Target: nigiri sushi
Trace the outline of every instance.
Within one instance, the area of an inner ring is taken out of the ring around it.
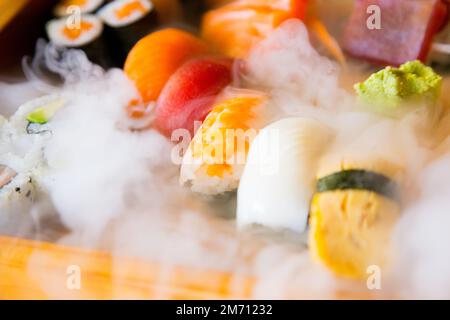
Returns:
[[[289,229],[298,232],[302,232],[306,230],[310,200],[314,192],[315,180],[315,173],[318,159],[332,138],[332,130],[319,122],[315,120],[304,118],[288,118],[276,122],[262,129],[251,146],[246,164],[238,190],[237,215],[237,223],[241,227],[253,224],[258,224],[274,228]]]
[[[266,95],[260,92],[238,89],[229,96],[218,100],[190,143],[182,161],[180,176],[180,183],[190,185],[192,191],[204,194],[215,195],[235,190],[238,186],[250,145],[260,128],[266,124],[267,120],[266,105],[267,99]]]
[[[417,60],[426,61],[431,50],[434,37],[448,23],[448,1],[442,0],[423,0],[419,1],[401,0],[358,0],[354,2],[353,12],[348,22],[343,39],[343,45],[346,51],[356,57],[362,58],[379,64],[397,66],[408,61]],[[378,8],[379,11],[368,12],[369,8]],[[380,12],[379,19],[375,19],[377,12]]]
[[[391,232],[400,215],[400,207],[399,190],[404,170],[397,164],[381,158],[341,158],[333,156],[324,159],[319,168],[316,192],[311,202],[309,243],[310,251],[315,259],[328,268],[337,275],[357,279],[361,279],[367,276],[367,271],[370,266],[375,265],[381,268],[389,265],[390,244]]]
[[[182,65],[170,78],[164,87],[157,102],[155,110],[154,126],[163,134],[170,137],[173,131],[177,129],[187,129],[193,135],[195,121],[203,121],[213,106],[214,101],[224,88],[231,84],[233,73],[232,75],[233,60],[228,58],[204,57],[191,60]]]
[[[307,4],[307,0],[279,1],[256,1],[235,1],[213,10],[208,11],[203,17],[202,26],[202,37],[209,43],[219,52],[237,58],[245,58],[253,46],[266,37],[284,21],[291,18],[303,19],[306,11]]]
[[[143,117],[146,113],[146,105],[157,100],[166,83],[176,70],[187,61],[197,56],[202,55],[208,52],[208,48],[204,42],[187,32],[173,28],[169,28],[154,32],[143,38],[137,43],[129,53],[125,62],[124,69],[125,74],[133,81],[140,95],[139,99],[141,103],[131,104],[128,108],[128,113],[131,117],[138,118]]]

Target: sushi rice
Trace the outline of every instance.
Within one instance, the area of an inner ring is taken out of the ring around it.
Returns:
[[[9,231],[15,230],[26,218],[36,199],[43,191],[40,182],[45,172],[46,165],[43,153],[46,143],[51,136],[51,132],[49,128],[48,123],[36,124],[44,126],[45,130],[32,133],[28,132],[30,115],[37,110],[50,106],[54,108],[63,106],[63,98],[58,95],[51,95],[38,98],[28,102],[18,108],[17,112],[7,121],[4,117],[0,118],[0,231],[7,227]]]

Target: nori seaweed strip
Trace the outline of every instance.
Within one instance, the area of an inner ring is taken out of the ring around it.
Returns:
[[[398,201],[398,186],[393,180],[381,174],[364,170],[345,170],[343,171],[337,172],[321,178],[317,181],[316,190],[318,193],[337,190],[367,190],[393,199]]]
[[[147,14],[137,21],[133,22],[128,25],[115,27],[111,26],[106,23],[104,33],[110,49],[109,50],[113,56],[116,65],[122,67],[129,52],[138,41],[156,29],[158,25],[158,15],[154,8],[147,13]]]

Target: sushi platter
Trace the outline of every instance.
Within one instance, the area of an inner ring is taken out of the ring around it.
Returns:
[[[0,299],[409,299],[450,298],[450,200],[450,0],[86,0],[0,1],[0,240]]]

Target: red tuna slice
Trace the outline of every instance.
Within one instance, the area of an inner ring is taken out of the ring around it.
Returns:
[[[448,18],[448,4],[443,0],[422,0],[418,1],[406,0],[355,0],[353,13],[347,26],[344,37],[344,49],[351,55],[377,63],[397,66],[408,61],[419,60],[425,62],[431,47],[434,36],[445,26]],[[368,29],[367,22],[372,13],[367,13],[369,5],[377,5],[381,10],[381,29]]]
[[[209,57],[192,60],[184,64],[172,75],[162,91],[156,105],[155,112],[154,126],[162,133],[168,137],[170,137],[173,131],[180,128],[190,130],[191,136],[194,132],[194,121],[203,121],[210,111],[217,96],[222,90],[232,82],[232,74],[233,60],[226,58],[211,58]]]

